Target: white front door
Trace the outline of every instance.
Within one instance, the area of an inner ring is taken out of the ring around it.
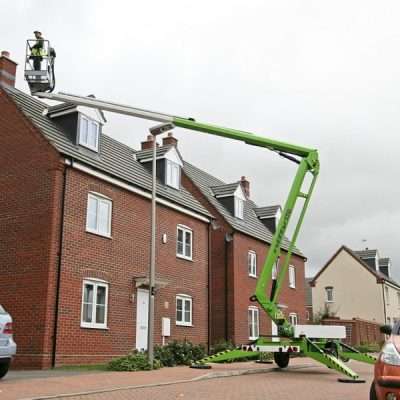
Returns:
[[[141,350],[147,350],[148,338],[148,323],[149,301],[149,294],[148,290],[142,289],[137,289],[137,305],[136,328],[136,349]]]

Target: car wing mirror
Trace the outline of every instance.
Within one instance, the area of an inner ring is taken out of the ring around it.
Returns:
[[[384,326],[380,326],[380,332],[384,334],[389,335],[392,333],[392,327],[389,325],[382,325]]]

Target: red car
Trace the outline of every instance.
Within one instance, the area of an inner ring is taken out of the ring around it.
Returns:
[[[374,375],[374,380],[372,383],[370,391],[370,400],[400,400],[400,322],[396,322],[393,328],[388,325],[381,326],[381,332],[385,334],[390,335],[384,344],[375,366]]]

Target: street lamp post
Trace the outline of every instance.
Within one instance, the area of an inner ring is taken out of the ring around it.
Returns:
[[[148,324],[148,359],[151,366],[153,368],[154,358],[154,319],[155,287],[155,267],[156,245],[156,164],[156,150],[157,146],[155,133],[153,136],[152,177],[152,189],[151,212],[151,241],[150,260],[149,283],[149,301]]]
[[[148,359],[151,366],[153,368],[154,360],[154,322],[155,300],[155,280],[156,264],[155,260],[156,256],[156,197],[157,193],[156,188],[157,176],[156,171],[157,165],[156,156],[157,144],[156,139],[158,135],[170,130],[173,129],[174,125],[170,123],[166,123],[150,128],[150,132],[153,138],[152,157],[152,189],[151,212],[151,242],[150,259],[149,282],[149,301],[148,324]]]

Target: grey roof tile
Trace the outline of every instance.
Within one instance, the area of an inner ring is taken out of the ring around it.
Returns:
[[[376,257],[377,251],[376,249],[371,249],[373,250],[367,249],[363,250],[357,250],[353,251],[357,256],[363,259],[374,258]]]
[[[75,159],[109,175],[111,175],[137,187],[149,192],[151,191],[151,175],[140,162],[136,161],[134,155],[135,151],[128,146],[114,139],[103,133],[100,139],[100,154],[95,153],[73,143],[69,139],[55,122],[42,114],[48,105],[14,88],[3,88],[6,92],[14,101],[19,108],[43,134],[56,149],[64,155]],[[168,186],[158,183],[157,186],[157,192],[159,196],[185,208],[206,216],[211,217],[210,213],[185,189],[177,190]]]
[[[249,200],[244,201],[244,218],[240,219],[233,216],[221,203],[215,196],[212,188],[226,186],[227,184],[221,180],[196,167],[188,162],[184,162],[184,172],[193,182],[207,199],[231,226],[236,230],[243,233],[267,243],[271,243],[273,235],[263,223],[258,218],[254,211],[257,206],[253,201]],[[285,237],[282,243],[282,249],[288,250],[289,242]],[[303,257],[304,256],[299,249],[295,249],[294,253]]]
[[[226,184],[214,186],[211,186],[210,188],[215,196],[217,197],[233,196],[234,193],[239,185],[239,181],[234,183]]]
[[[275,217],[276,214],[281,207],[278,205],[272,205],[274,206],[259,207],[254,209],[255,214],[256,212],[257,217],[261,219],[266,218],[270,218]]]

